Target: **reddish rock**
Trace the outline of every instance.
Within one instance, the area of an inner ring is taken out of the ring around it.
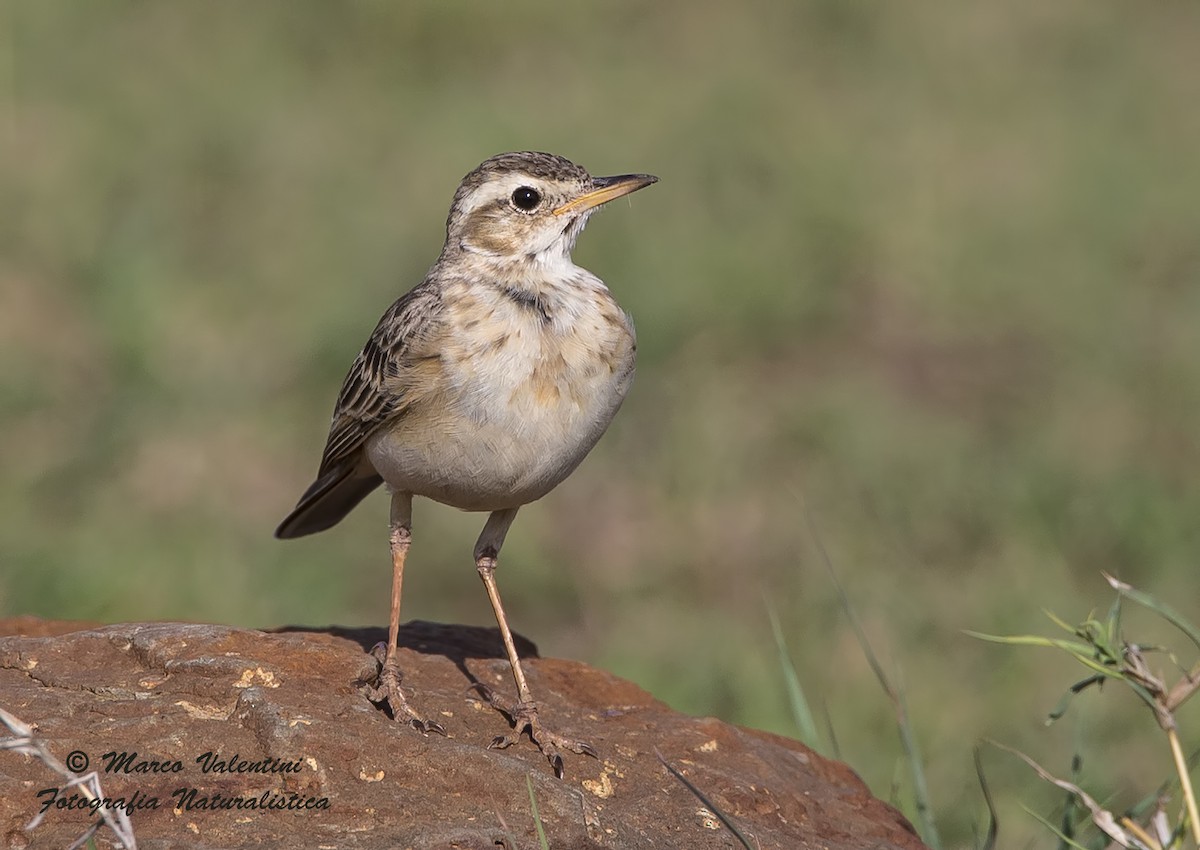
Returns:
[[[730,848],[741,844],[657,759],[655,748],[762,848],[922,848],[902,815],[873,797],[847,766],[821,758],[795,741],[673,711],[635,685],[577,662],[538,658],[526,642],[526,672],[551,726],[594,745],[601,759],[567,754],[565,781],[556,779],[539,751],[527,743],[501,751],[486,749],[489,740],[508,731],[504,717],[466,692],[475,680],[511,693],[511,681],[496,630],[411,622],[402,631],[402,665],[413,704],[444,725],[448,736],[424,735],[394,722],[361,695],[354,680],[375,668],[365,650],[383,637],[382,629],[284,629],[272,632],[175,623],[127,624],[102,627],[19,618],[0,625],[0,706],[31,725],[60,761],[88,762],[98,772],[105,796],[158,802],[130,815],[140,848],[310,847],[339,848],[530,848],[539,846],[526,781],[531,783],[542,825],[553,848]],[[32,834],[21,830],[60,781],[38,760],[0,750],[0,847],[66,847],[94,818],[85,811],[52,808]],[[304,807],[296,810],[204,808],[232,799]],[[98,847],[113,846],[104,828],[95,835]]]

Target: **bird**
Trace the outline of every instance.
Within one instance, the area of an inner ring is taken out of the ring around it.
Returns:
[[[637,173],[598,178],[559,154],[525,151],[494,155],[462,178],[450,205],[443,249],[423,280],[388,308],[350,368],[339,393],[316,478],[274,533],[283,540],[329,530],[382,483],[390,494],[389,544],[393,574],[388,641],[376,650],[378,673],[366,697],[419,731],[445,734],[444,729],[411,706],[402,691],[397,649],[403,576],[412,537],[412,504],[415,496],[488,516],[474,549],[474,561],[492,607],[516,686],[517,702],[507,703],[485,685],[478,688],[491,705],[510,717],[512,733],[494,738],[489,747],[507,748],[528,735],[561,779],[564,750],[597,757],[592,745],[561,735],[543,723],[516,650],[495,578],[501,546],[520,508],[546,495],[574,471],[609,426],[630,388],[635,372],[636,338],[632,321],[599,277],[573,263],[571,253],[590,216],[604,204],[658,182],[657,176]]]

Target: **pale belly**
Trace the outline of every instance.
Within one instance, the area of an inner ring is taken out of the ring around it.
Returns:
[[[622,313],[618,324],[604,317],[578,323],[574,331],[562,336],[538,329],[534,324],[520,325],[524,333],[511,333],[506,344],[479,345],[445,357],[438,390],[402,416],[393,427],[376,433],[366,442],[367,457],[392,490],[409,492],[466,510],[489,511],[520,506],[540,498],[568,476],[594,446],[616,414],[632,382],[635,350],[631,329]]]

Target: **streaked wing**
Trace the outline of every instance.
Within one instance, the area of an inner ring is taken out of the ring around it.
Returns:
[[[407,402],[404,381],[407,366],[438,355],[430,347],[437,334],[441,304],[441,290],[427,280],[403,296],[387,310],[350,369],[336,403],[330,431],[318,474],[318,479],[355,456],[372,432],[385,423],[403,414]]]

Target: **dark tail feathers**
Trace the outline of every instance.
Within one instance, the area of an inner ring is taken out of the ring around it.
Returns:
[[[383,482],[381,477],[375,474],[364,476],[355,474],[356,470],[352,465],[333,470],[313,483],[303,495],[294,509],[281,523],[275,531],[275,537],[282,539],[296,538],[325,530],[338,523],[363,499]]]

